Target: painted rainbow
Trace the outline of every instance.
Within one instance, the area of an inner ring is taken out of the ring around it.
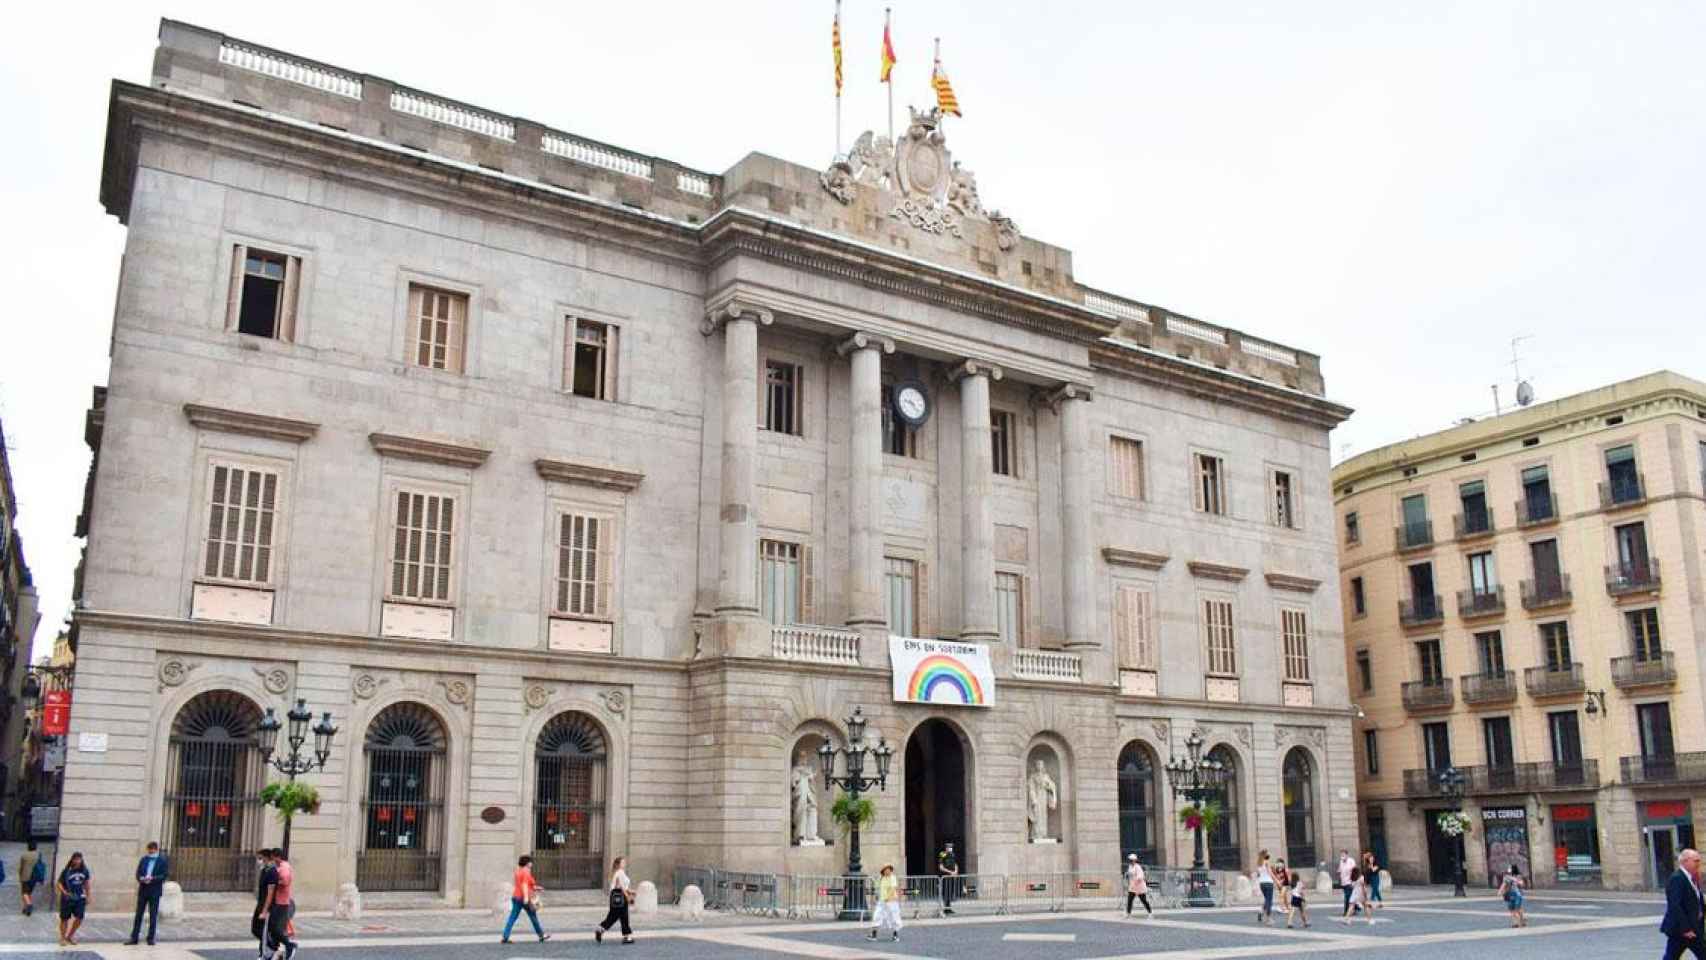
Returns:
[[[920,661],[907,684],[910,699],[915,702],[959,703],[970,706],[984,706],[984,694],[978,679],[962,661],[948,655],[934,654]],[[936,699],[939,689],[943,695],[941,699]]]

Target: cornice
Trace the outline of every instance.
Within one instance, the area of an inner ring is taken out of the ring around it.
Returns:
[[[271,416],[186,402],[182,408],[189,421],[199,429],[301,443],[314,436],[321,425],[314,422]]]
[[[637,489],[645,477],[643,473],[626,471],[614,468],[541,458],[534,461],[536,469],[541,477],[549,481],[590,486],[627,492]]]
[[[1103,547],[1102,554],[1104,561],[1110,565],[1132,567],[1146,570],[1157,571],[1163,568],[1170,559],[1169,555],[1111,547]]]
[[[1264,577],[1268,585],[1275,589],[1303,593],[1315,593],[1321,585],[1322,580],[1297,575],[1274,572],[1265,572]]]
[[[472,469],[483,465],[492,450],[455,444],[444,441],[374,432],[369,435],[370,444],[379,454],[410,460]]]
[[[1323,398],[1300,393],[1291,389],[1144,349],[1132,349],[1100,342],[1090,348],[1091,367],[1145,381],[1211,401],[1228,403],[1258,412],[1330,429],[1347,419],[1352,413],[1351,408]]]
[[[1248,568],[1194,560],[1187,562],[1187,568],[1193,576],[1204,579],[1218,580],[1235,583],[1243,581],[1250,572]]]

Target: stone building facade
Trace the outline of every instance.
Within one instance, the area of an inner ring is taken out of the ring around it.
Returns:
[[[677,863],[832,875],[846,860],[820,779],[813,787],[824,845],[798,841],[790,782],[857,707],[896,756],[864,841],[866,860],[927,872],[941,841],[958,840],[970,871],[1110,869],[1128,848],[1170,865],[1190,858],[1160,767],[1194,730],[1235,765],[1230,824],[1214,842],[1217,863],[1248,866],[1260,846],[1314,857],[1357,832],[1325,437],[1349,411],[1325,399],[1317,357],[1079,285],[1069,251],[1033,240],[983,202],[932,114],[915,115],[899,145],[871,137],[821,172],[754,153],[716,176],[182,24],[165,22],[151,84],[114,83],[102,201],[129,227],[93,508],[72,739],[91,733],[99,749],[71,752],[63,836],[109,874],[158,836],[190,893],[232,897],[247,882],[245,850],[278,835],[251,797],[262,779],[253,726],[300,698],[340,728],[316,785],[323,805],[295,822],[292,846],[305,901],[323,907],[346,882],[389,902],[481,902],[524,852],[535,855],[546,887],[594,886],[613,853],[629,854],[636,877],[665,879]],[[896,700],[890,635],[963,640],[988,653],[995,684],[983,708]],[[1040,759],[1058,792],[1041,844],[1026,830],[1026,773]]]
[[[1538,885],[1592,884],[1625,889],[1662,887],[1679,849],[1696,844],[1694,821],[1706,802],[1706,705],[1700,653],[1706,646],[1701,544],[1706,532],[1706,384],[1670,373],[1657,373],[1375,450],[1342,463],[1334,470],[1351,693],[1366,717],[1358,723],[1358,792],[1366,835],[1401,880],[1448,882],[1456,855],[1465,855],[1470,884],[1487,884],[1514,861]],[[1462,773],[1472,832],[1460,853],[1438,828],[1438,815],[1451,806],[1438,774],[1453,767]]]
[[[22,835],[29,783],[27,747],[29,736],[29,706],[23,692],[32,657],[33,639],[40,619],[39,602],[17,528],[18,506],[4,432],[0,427],[0,840]]]

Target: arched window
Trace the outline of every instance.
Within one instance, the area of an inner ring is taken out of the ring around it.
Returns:
[[[1224,764],[1228,773],[1220,794],[1215,800],[1222,808],[1222,820],[1207,836],[1209,866],[1213,869],[1238,871],[1242,869],[1242,836],[1239,805],[1240,791],[1238,757],[1232,749],[1223,744],[1212,749],[1207,756]]]
[[[254,736],[262,711],[249,699],[232,691],[211,691],[194,697],[176,714],[169,737],[162,842],[173,858],[173,878],[187,891],[240,891],[253,889],[256,873],[253,851],[259,846],[264,817],[258,797],[265,775]]]
[[[567,712],[556,715],[542,730],[535,746],[535,790],[533,851],[535,875],[546,888],[598,888],[602,885],[607,801],[607,741],[599,725],[585,713]]]
[[[441,719],[429,708],[417,702],[400,702],[384,709],[369,725],[364,744],[367,775],[362,807],[365,826],[363,848],[358,857],[357,884],[364,891],[438,891],[442,886],[447,733]]]
[[[1288,864],[1295,868],[1314,867],[1317,855],[1314,814],[1314,791],[1312,762],[1306,750],[1301,747],[1295,747],[1286,754],[1282,769],[1283,801]]]
[[[1156,800],[1156,764],[1149,748],[1138,741],[1132,741],[1120,752],[1117,765],[1118,785],[1118,804],[1122,854],[1136,853],[1143,864],[1153,866],[1161,864],[1156,822],[1158,807]]]

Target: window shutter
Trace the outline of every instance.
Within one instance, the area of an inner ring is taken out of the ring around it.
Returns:
[[[1205,500],[1205,475],[1203,458],[1199,455],[1193,455],[1191,463],[1192,475],[1193,506],[1196,511],[1206,511],[1207,507]]]
[[[1031,577],[1022,574],[1018,579],[1020,584],[1018,617],[1016,627],[1019,633],[1017,645],[1021,647],[1031,647],[1036,645],[1033,639],[1036,635],[1031,622],[1033,611]]]
[[[808,544],[801,544],[800,549],[800,619],[802,623],[817,624],[816,595],[818,591],[813,548]]]
[[[426,294],[424,288],[411,285],[409,291],[405,337],[405,362],[415,365],[425,366],[429,360],[421,352],[421,320]]]
[[[613,600],[614,574],[616,563],[616,524],[612,518],[600,518],[589,522],[596,534],[597,549],[596,562],[596,604],[594,615],[600,619],[613,619]]]
[[[929,564],[921,560],[916,563],[916,598],[917,608],[915,614],[916,631],[919,637],[926,638],[934,636],[931,614],[932,607],[929,584]]]
[[[393,596],[402,597],[407,595],[405,589],[408,552],[408,520],[411,495],[406,492],[398,491],[393,548],[393,572],[391,590]]]
[[[464,296],[449,296],[450,333],[446,347],[446,370],[457,373],[464,372],[465,349],[468,335],[467,318],[468,298]]]
[[[227,300],[225,325],[228,330],[237,330],[246,255],[246,246],[237,243],[233,248]]]
[[[572,589],[571,565],[572,561],[572,539],[573,517],[568,514],[560,514],[559,519],[559,535],[557,547],[558,554],[555,610],[559,613],[570,613],[570,593]]]
[[[438,501],[440,505],[438,535],[438,563],[436,591],[433,595],[434,599],[445,601],[450,599],[450,589],[452,554],[452,537],[454,514],[454,500],[449,497],[439,497]]]
[[[606,340],[604,352],[604,363],[605,367],[603,397],[606,401],[617,402],[619,328],[613,325],[606,325]]]
[[[296,317],[301,269],[301,261],[299,257],[286,256],[286,271],[280,308],[277,332],[278,339],[285,342],[295,342]]]
[[[573,316],[565,318],[563,329],[564,337],[561,390],[565,393],[571,393],[574,385],[573,376],[574,358],[576,349],[577,321]]]
[[[1132,588],[1125,586],[1117,586],[1113,598],[1111,622],[1117,659],[1120,667],[1130,668],[1138,666],[1133,639],[1132,620],[1130,607]]]

